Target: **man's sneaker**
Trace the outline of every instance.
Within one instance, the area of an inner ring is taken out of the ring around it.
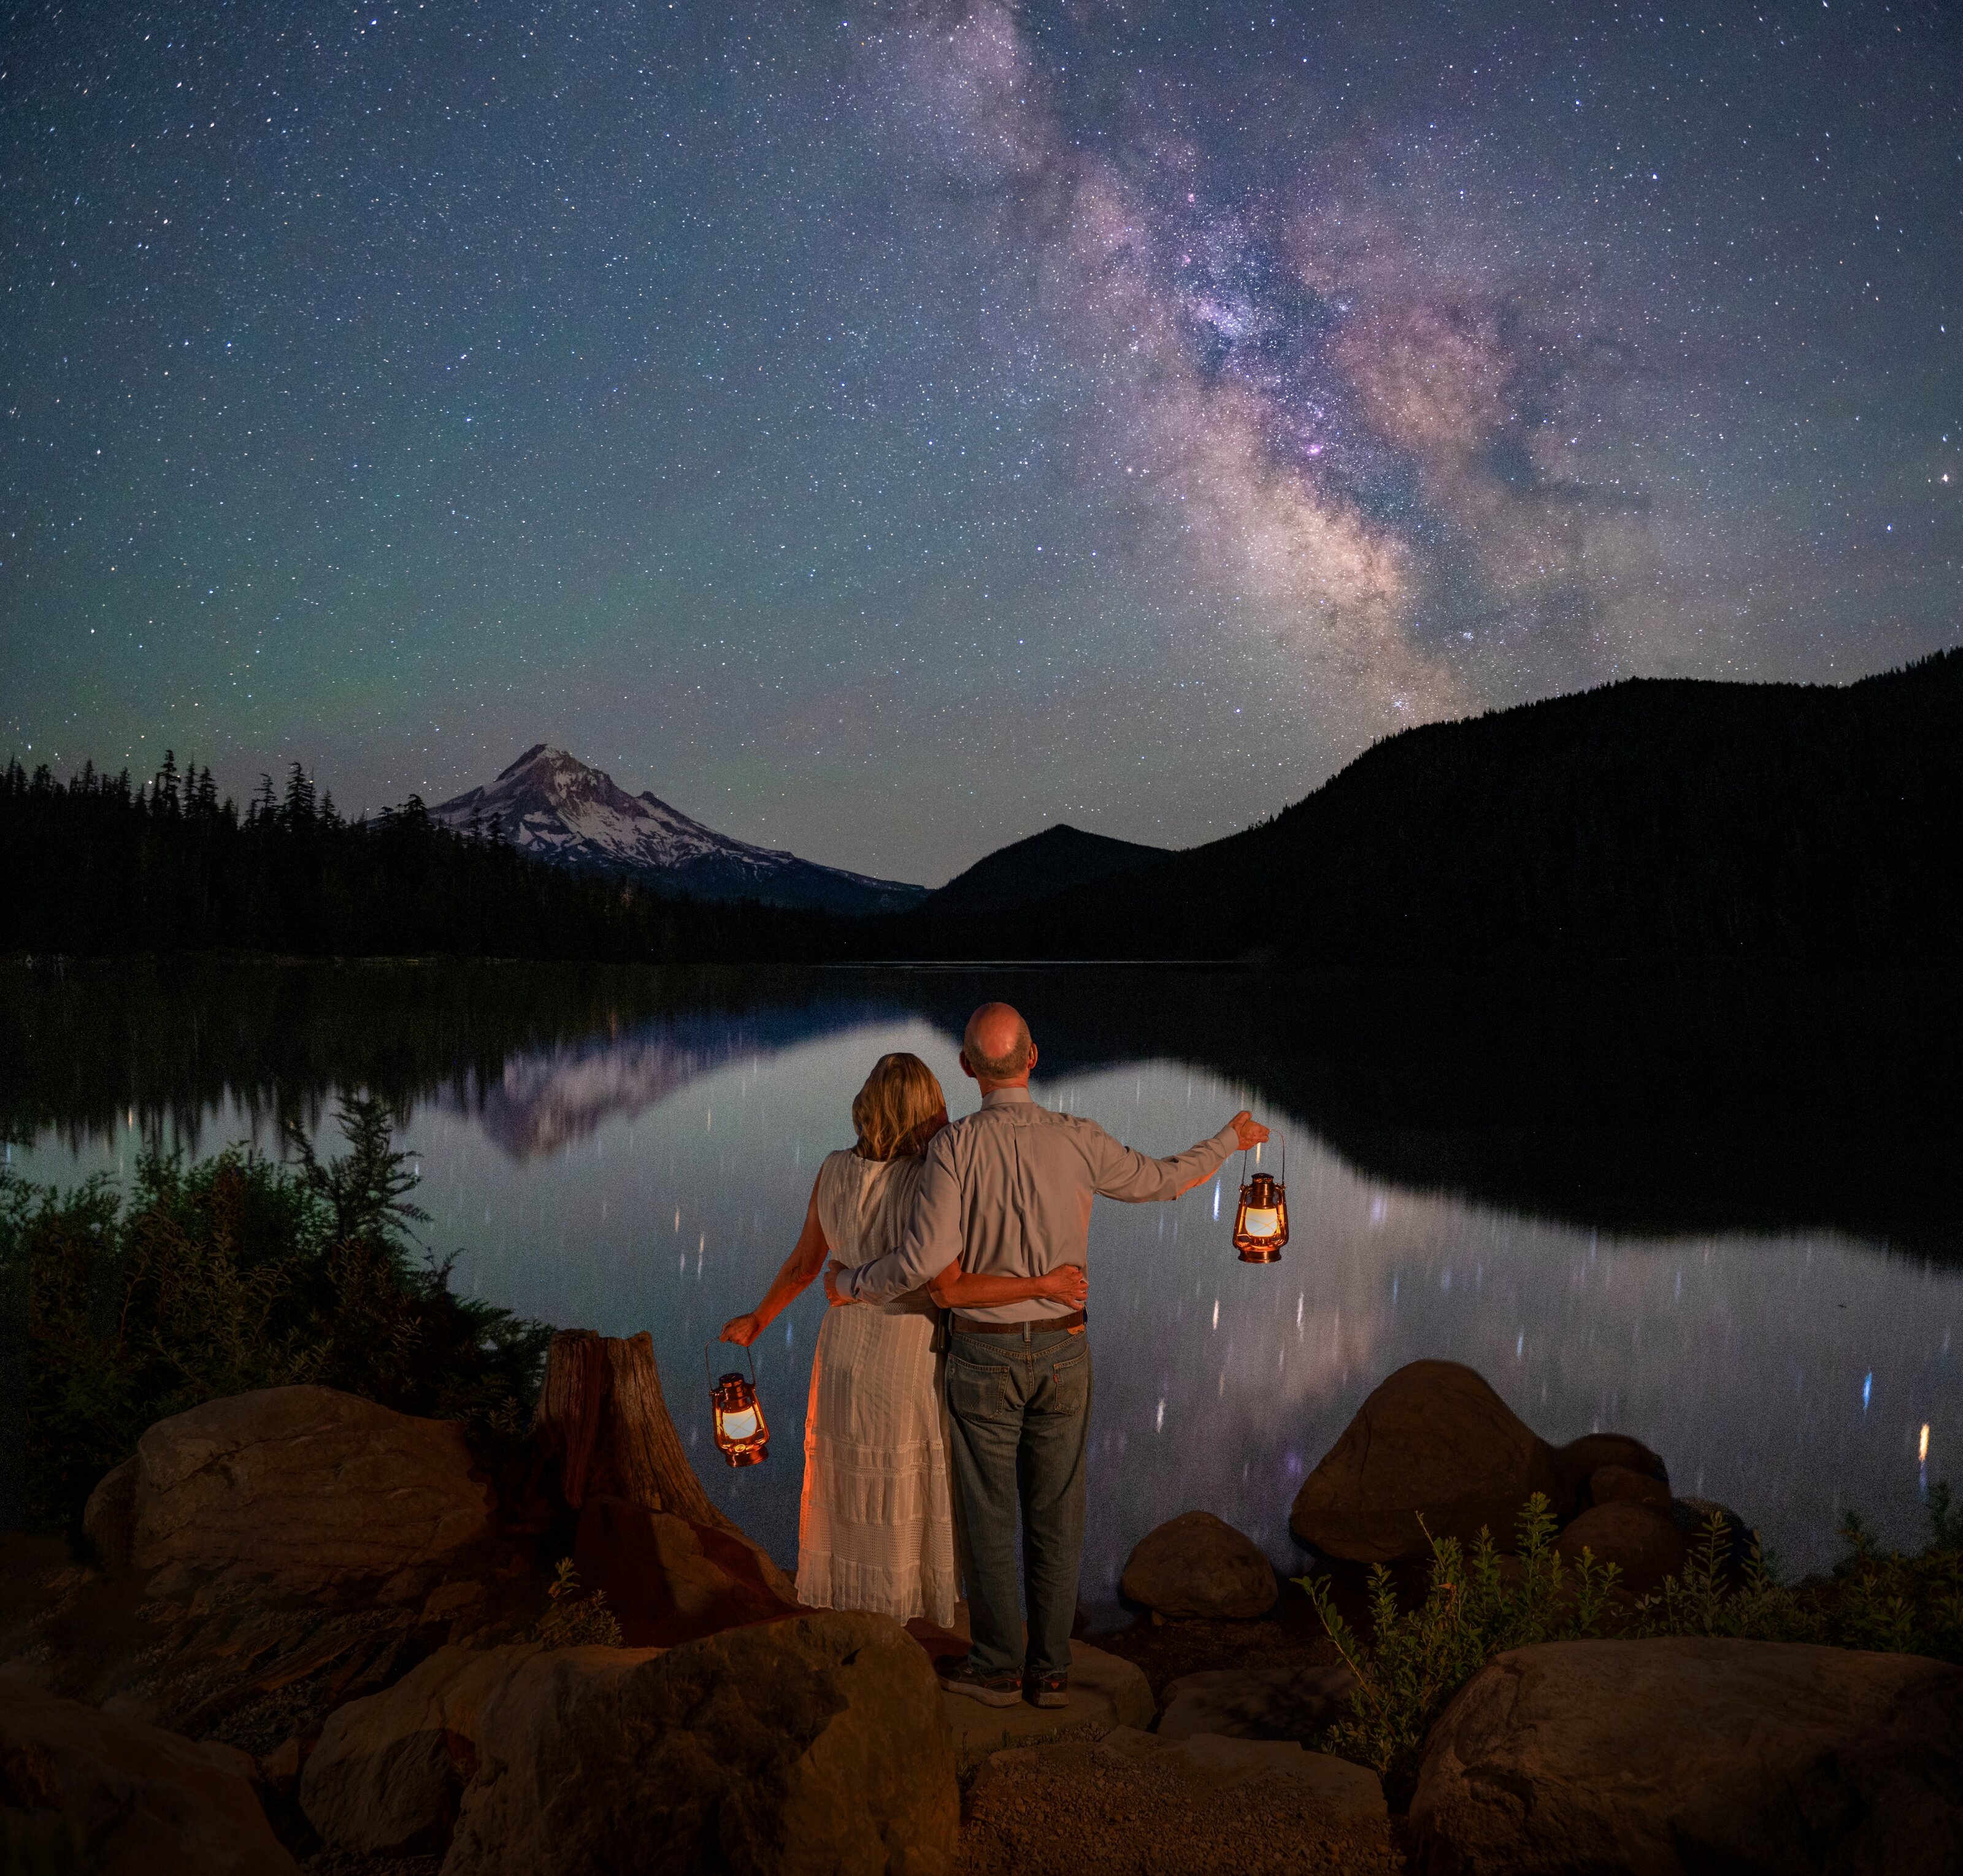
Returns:
[[[975,1670],[965,1657],[943,1657],[936,1665],[940,1686],[950,1692],[969,1697],[989,1706],[1007,1707],[1020,1704],[1022,1698],[1022,1677],[1017,1673],[985,1677]]]
[[[1038,1708],[1058,1708],[1067,1707],[1068,1702],[1068,1677],[1067,1673],[1031,1676],[1029,1685],[1030,1699]]]

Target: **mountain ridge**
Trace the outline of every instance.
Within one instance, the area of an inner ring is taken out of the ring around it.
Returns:
[[[1153,859],[1084,893],[1067,889],[996,911],[939,919],[932,901],[897,921],[891,948],[928,956],[1064,959],[1220,959],[1342,969],[1450,971],[1637,964],[1950,965],[1963,961],[1963,876],[1953,830],[1963,822],[1963,651],[1948,651],[1843,685],[1636,678],[1453,721],[1414,726],[1374,744],[1320,787],[1268,819],[1220,840]]]

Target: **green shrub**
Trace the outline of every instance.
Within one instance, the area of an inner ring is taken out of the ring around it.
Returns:
[[[223,1394],[305,1381],[336,1387],[410,1413],[461,1420],[487,1457],[523,1434],[551,1331],[450,1290],[451,1264],[421,1251],[411,1229],[424,1218],[406,1196],[413,1183],[380,1103],[356,1097],[338,1116],[348,1152],[326,1163],[297,1139],[296,1163],[283,1166],[236,1147],[187,1166],[178,1155],[146,1154],[126,1202],[103,1177],[62,1193],[0,1173],[0,1282],[6,1298],[8,1394],[24,1406],[24,1424],[8,1427],[0,1525],[74,1529],[88,1493],[154,1421]]]
[[[1917,1557],[1879,1553],[1859,1517],[1849,1513],[1841,1528],[1849,1551],[1828,1577],[1790,1587],[1779,1583],[1755,1540],[1742,1571],[1731,1570],[1732,1537],[1724,1518],[1713,1513],[1692,1547],[1683,1572],[1639,1599],[1615,1594],[1616,1567],[1596,1564],[1588,1551],[1571,1570],[1554,1551],[1555,1522],[1544,1497],[1535,1493],[1519,1514],[1517,1563],[1503,1562],[1484,1529],[1468,1560],[1455,1540],[1429,1538],[1433,1554],[1427,1593],[1414,1609],[1401,1609],[1389,1570],[1375,1565],[1369,1580],[1372,1640],[1363,1642],[1337,1611],[1328,1579],[1298,1578],[1356,1681],[1348,1717],[1327,1729],[1327,1748],[1377,1770],[1393,1794],[1407,1794],[1430,1727],[1454,1695],[1494,1656],[1514,1647],[1591,1637],[1622,1639],[1703,1635],[1923,1654],[1963,1663],[1963,1521],[1945,1484],[1927,1494],[1930,1545]]]
[[[1428,1592],[1415,1609],[1401,1610],[1391,1572],[1380,1563],[1369,1573],[1370,1642],[1363,1642],[1338,1612],[1327,1579],[1299,1579],[1358,1685],[1351,1698],[1351,1717],[1329,1730],[1329,1748],[1375,1769],[1393,1785],[1412,1776],[1429,1727],[1453,1695],[1492,1656],[1508,1649],[1600,1633],[1618,1571],[1615,1565],[1597,1566],[1588,1554],[1571,1570],[1554,1548],[1557,1525],[1544,1494],[1535,1493],[1522,1510],[1517,1525],[1517,1570],[1504,1568],[1487,1530],[1482,1530],[1469,1560],[1457,1539],[1428,1538],[1432,1551]]]
[[[596,1591],[585,1598],[577,1596],[578,1579],[572,1558],[568,1557],[559,1562],[552,1583],[548,1587],[549,1607],[533,1629],[531,1638],[552,1648],[593,1645],[619,1647],[624,1645],[624,1636],[616,1618],[607,1605],[604,1591]]]

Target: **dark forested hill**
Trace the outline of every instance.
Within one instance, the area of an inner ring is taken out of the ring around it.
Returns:
[[[1799,965],[1951,963],[1963,961],[1963,652],[1840,687],[1639,680],[1469,720],[1414,728],[1378,745],[1275,821],[1105,882],[1001,914],[936,919],[931,909],[881,923],[890,954],[1072,957],[1262,957],[1331,966],[1463,970],[1508,965],[1761,962]]]
[[[934,917],[991,911],[1028,903],[1092,885],[1166,857],[1165,850],[1087,832],[1062,824],[992,852],[930,895],[922,909]]]

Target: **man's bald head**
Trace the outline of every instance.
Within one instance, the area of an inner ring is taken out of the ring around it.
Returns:
[[[1019,1012],[1006,1003],[991,1002],[979,1007],[969,1018],[964,1034],[962,1053],[965,1066],[978,1080],[1010,1084],[1026,1075],[1033,1064],[1035,1052],[1027,1024]]]

